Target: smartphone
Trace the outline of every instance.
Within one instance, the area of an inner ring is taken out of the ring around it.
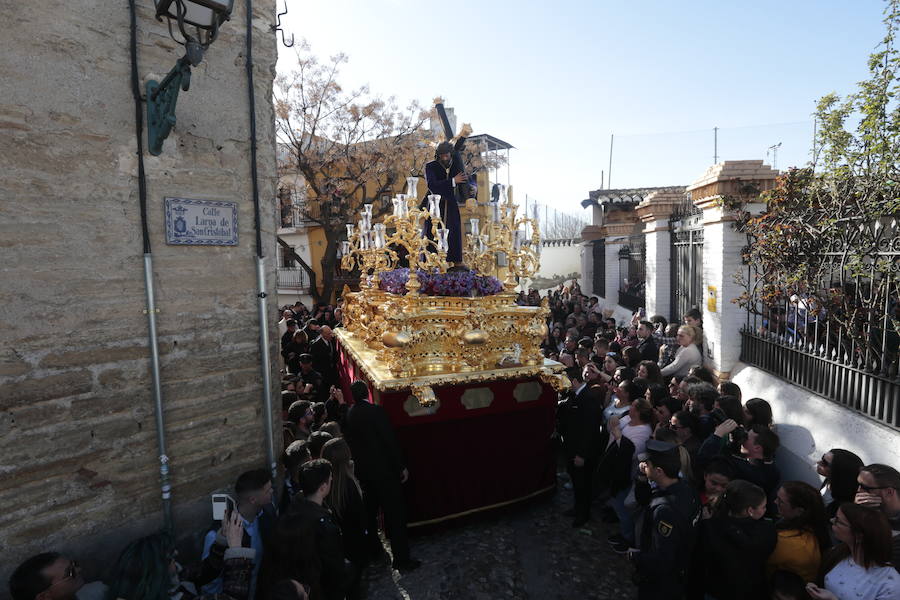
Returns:
[[[212,494],[212,515],[214,521],[222,521],[228,513],[234,509],[236,504],[230,496],[226,494]]]

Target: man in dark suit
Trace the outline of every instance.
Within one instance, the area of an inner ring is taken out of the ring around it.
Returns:
[[[404,466],[399,445],[387,415],[382,408],[369,402],[369,390],[364,382],[357,380],[352,383],[350,388],[354,402],[347,414],[344,430],[345,438],[350,446],[355,466],[355,474],[362,488],[367,512],[367,526],[370,545],[375,553],[383,552],[377,536],[377,512],[380,507],[383,512],[385,529],[390,540],[394,567],[402,572],[416,569],[421,563],[410,556],[405,509],[401,484],[408,480],[408,472]]]
[[[292,340],[297,330],[297,325],[296,321],[292,319],[288,319],[286,322],[286,329],[285,333],[281,336],[281,347],[283,356],[287,359],[287,357],[285,353],[285,349]]]
[[[337,352],[333,333],[330,327],[326,326],[322,326],[319,331],[320,335],[309,347],[309,353],[312,357],[312,368],[321,375],[323,379],[323,389],[327,390],[329,386],[338,384],[337,369]]]
[[[641,360],[647,360],[657,362],[659,358],[659,348],[653,335],[654,327],[652,323],[648,321],[640,321],[637,330],[637,335],[639,342],[637,347],[640,353]]]
[[[601,449],[601,427],[602,407],[599,397],[586,385],[581,368],[576,367],[566,370],[572,382],[572,389],[568,392],[568,396],[558,407],[559,432],[567,460],[567,469],[571,478],[575,500],[574,508],[567,513],[574,517],[573,527],[580,527],[589,521],[592,496],[592,483],[593,475],[596,470]]]
[[[460,270],[466,270],[462,263],[463,258],[462,247],[462,229],[457,197],[457,187],[464,185],[466,181],[466,174],[453,165],[452,157],[453,146],[448,142],[441,142],[435,151],[435,160],[428,162],[425,167],[425,176],[429,194],[437,194],[441,196],[440,205],[441,217],[449,233],[448,239],[447,260]],[[430,234],[430,220],[425,223],[426,231]],[[462,197],[463,202],[467,199]],[[423,206],[427,205],[425,200]]]

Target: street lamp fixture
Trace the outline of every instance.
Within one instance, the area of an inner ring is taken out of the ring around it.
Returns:
[[[171,38],[185,46],[185,54],[160,83],[152,79],[146,83],[148,127],[148,145],[150,154],[156,156],[161,155],[163,143],[176,123],[175,111],[179,90],[188,91],[190,86],[191,68],[200,64],[205,50],[216,38],[221,24],[230,19],[234,0],[154,0],[156,7],[156,18],[161,21],[164,16],[167,20]],[[177,27],[183,39],[179,40],[173,32],[173,22]]]

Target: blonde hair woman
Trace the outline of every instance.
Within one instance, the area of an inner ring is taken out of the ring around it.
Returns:
[[[676,336],[676,340],[679,345],[674,361],[660,370],[661,375],[666,377],[673,376],[677,376],[682,377],[687,375],[689,370],[696,366],[702,366],[702,357],[699,349],[697,345],[698,338],[702,335],[697,328],[689,325],[683,325],[678,328]]]

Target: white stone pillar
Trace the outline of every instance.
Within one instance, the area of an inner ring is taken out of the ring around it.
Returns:
[[[581,289],[584,294],[591,297],[595,293],[593,289],[594,275],[593,252],[593,242],[584,242],[579,245],[582,279]]]
[[[636,211],[644,225],[646,256],[646,282],[645,287],[647,316],[662,315],[669,318],[671,301],[671,233],[669,229],[669,219],[675,207],[684,200],[684,190],[671,190],[650,193],[637,207]]]
[[[649,231],[645,228],[646,268],[645,301],[648,316],[669,314],[671,301],[671,272],[670,263],[671,247],[670,234],[667,221],[653,221],[646,226],[654,228]]]
[[[722,200],[725,196],[742,201],[744,209],[754,212],[762,207],[757,202],[759,193],[773,187],[778,173],[760,161],[727,161],[710,167],[700,179],[689,187],[695,205],[702,209],[704,230],[703,263],[704,284],[702,308],[707,363],[726,379],[740,359],[740,330],[746,319],[745,309],[732,302],[745,290],[735,279],[742,269],[741,250],[746,244],[746,237],[734,228],[735,214],[724,208]]]
[[[604,248],[605,270],[605,295],[601,296],[606,300],[605,304],[611,308],[618,304],[618,293],[620,277],[620,269],[619,252],[621,248],[628,244],[628,238],[620,236],[606,239]]]

